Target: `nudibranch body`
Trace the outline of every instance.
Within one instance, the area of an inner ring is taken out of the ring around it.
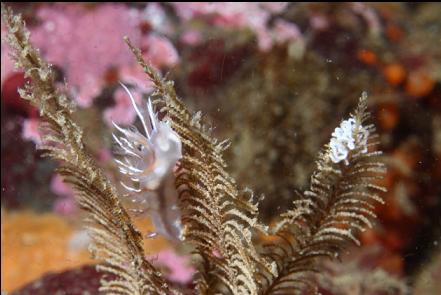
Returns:
[[[121,160],[115,160],[121,173],[129,177],[134,184],[133,186],[121,183],[126,190],[131,193],[133,202],[140,207],[138,211],[147,211],[150,215],[155,226],[156,233],[161,234],[172,239],[181,239],[181,231],[180,214],[177,204],[177,193],[174,187],[174,179],[173,170],[178,160],[182,157],[181,142],[178,136],[166,122],[159,120],[153,110],[151,100],[148,101],[146,109],[142,110],[137,105],[132,95],[126,86],[121,84],[129,96],[138,117],[142,124],[145,135],[138,131],[136,127],[123,128],[114,123],[115,128],[123,135],[119,136],[112,134],[119,152],[122,156]]]
[[[369,133],[370,132],[354,119],[356,118],[352,118],[342,121],[339,128],[338,126],[332,134],[332,137],[330,143],[330,157],[334,163],[338,163],[343,160],[347,166],[348,160],[349,152],[353,150],[357,147],[361,147],[361,152],[366,154],[367,150],[367,144]]]

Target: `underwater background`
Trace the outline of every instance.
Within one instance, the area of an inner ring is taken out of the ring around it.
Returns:
[[[237,3],[59,4],[8,4],[22,14],[31,33],[31,41],[57,70],[60,87],[68,86],[77,107],[74,117],[84,129],[87,147],[115,184],[120,177],[113,159],[112,121],[124,126],[136,123],[136,114],[120,82],[130,86],[136,100],[147,99],[153,88],[121,39],[127,35],[141,48],[144,58],[175,82],[179,96],[194,110],[201,110],[214,128],[213,133],[219,138],[229,138],[232,144],[226,153],[227,168],[241,186],[251,188],[262,200],[259,210],[262,220],[271,222],[307,187],[317,154],[340,122],[354,107],[362,91],[369,93],[369,107],[378,130],[388,169],[383,185],[388,189],[385,198],[386,204],[377,208],[378,220],[375,227],[361,234],[362,246],[350,250],[341,263],[330,262],[325,266],[331,275],[319,281],[321,294],[441,294],[441,5],[437,3],[349,3],[335,4],[317,3],[299,4],[273,3]],[[19,97],[16,89],[26,83],[22,73],[14,71],[7,44],[1,44],[1,290],[21,294],[66,294],[97,293],[100,275],[95,270],[87,249],[89,238],[82,228],[83,213],[77,208],[72,190],[55,172],[56,162],[40,156],[35,147],[40,141],[38,112]],[[177,284],[188,285],[194,271],[185,250],[176,249],[163,237],[145,241],[151,259],[167,273],[168,280]],[[142,232],[152,231],[152,224],[144,215],[134,219]],[[2,38],[6,30],[2,24]]]

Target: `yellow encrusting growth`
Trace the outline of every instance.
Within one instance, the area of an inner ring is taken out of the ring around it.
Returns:
[[[50,213],[42,214],[27,211],[11,212],[1,209],[1,290],[11,292],[24,285],[37,279],[47,272],[56,272],[90,263],[92,262],[88,254],[86,249],[70,249],[69,242],[75,232],[75,228],[64,219],[59,216]]]

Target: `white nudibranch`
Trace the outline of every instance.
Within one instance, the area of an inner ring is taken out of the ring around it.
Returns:
[[[338,126],[332,134],[332,137],[329,145],[330,147],[330,158],[334,163],[338,163],[343,160],[346,165],[349,165],[348,158],[349,154],[352,150],[360,148],[361,153],[367,153],[367,144],[369,133],[370,132],[354,119],[356,118],[352,118],[342,121],[339,128]]]
[[[181,239],[181,218],[177,203],[177,193],[174,187],[174,179],[173,170],[178,160],[182,157],[181,142],[178,136],[166,122],[159,120],[154,112],[150,98],[145,109],[139,108],[129,90],[124,84],[120,83],[129,96],[138,117],[144,129],[145,135],[140,132],[133,126],[123,128],[114,123],[115,128],[123,135],[112,134],[117,146],[117,151],[123,158],[115,160],[121,173],[125,175],[132,181],[134,185],[128,185],[122,182],[122,186],[131,194],[133,203],[143,208],[137,210],[141,212],[148,212],[155,226],[155,232],[172,239]]]

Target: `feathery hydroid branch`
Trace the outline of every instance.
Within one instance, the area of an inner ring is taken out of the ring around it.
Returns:
[[[372,220],[376,217],[374,211],[374,203],[385,203],[378,193],[386,191],[383,187],[376,185],[376,181],[382,178],[385,171],[385,165],[378,159],[382,152],[372,150],[378,143],[378,137],[375,133],[375,127],[367,122],[371,115],[367,111],[367,95],[363,93],[355,112],[350,119],[343,121],[339,127],[335,129],[330,143],[326,145],[317,162],[317,168],[312,175],[310,188],[304,192],[303,197],[294,202],[294,209],[290,210],[283,214],[280,222],[272,229],[280,238],[282,243],[274,245],[269,245],[267,255],[274,258],[277,264],[280,275],[273,282],[265,293],[270,294],[282,294],[288,291],[295,293],[301,293],[305,286],[314,292],[316,287],[306,277],[310,271],[318,269],[318,260],[325,257],[334,258],[338,257],[348,242],[361,245],[356,235],[367,227],[372,227]]]
[[[234,294],[257,294],[261,284],[258,278],[263,273],[274,273],[275,268],[259,256],[252,242],[252,230],[264,230],[257,221],[257,206],[251,202],[251,197],[238,190],[235,182],[224,169],[226,165],[223,159],[222,154],[227,145],[225,141],[219,142],[208,134],[209,130],[202,125],[200,113],[192,115],[176,94],[172,82],[161,78],[154,68],[147,64],[143,59],[140,51],[136,48],[126,39],[127,43],[156,89],[154,96],[160,97],[155,103],[162,105],[161,111],[165,113],[167,121],[179,136],[182,143],[183,155],[179,165],[180,169],[177,174],[176,184],[180,194],[179,200],[182,213],[182,223],[184,227],[184,239],[195,246],[195,253],[200,259],[198,264],[199,270],[198,288],[202,293],[221,291],[228,291]]]

